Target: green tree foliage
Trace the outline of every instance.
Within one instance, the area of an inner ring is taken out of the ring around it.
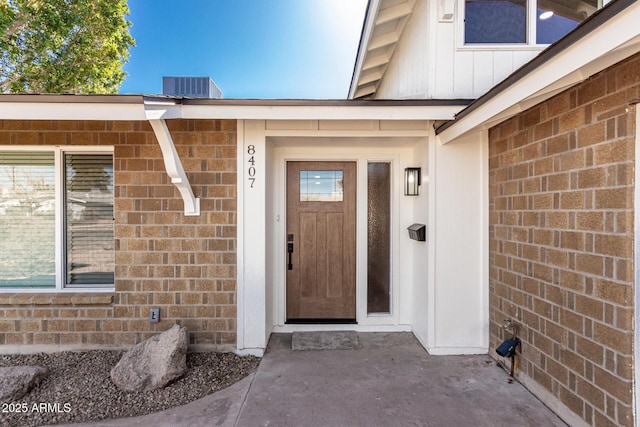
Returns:
[[[125,77],[122,67],[129,57],[129,48],[135,44],[129,32],[130,22],[124,17],[130,12],[126,0],[0,0],[0,93],[115,93]]]

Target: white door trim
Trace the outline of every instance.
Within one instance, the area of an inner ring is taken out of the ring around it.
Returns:
[[[272,195],[276,209],[274,241],[270,248],[275,254],[274,284],[276,293],[274,306],[275,314],[274,332],[288,332],[296,330],[336,330],[347,329],[354,330],[405,331],[412,330],[409,322],[401,322],[400,309],[400,249],[399,241],[400,225],[401,169],[401,158],[397,147],[385,147],[377,149],[364,150],[359,146],[347,146],[329,151],[318,150],[318,146],[308,146],[301,138],[301,146],[274,147],[271,167],[275,168],[275,178],[268,193]],[[286,165],[287,161],[355,161],[357,165],[356,252],[356,313],[357,325],[286,325],[286,258],[285,249],[286,227]],[[366,283],[367,219],[367,164],[371,161],[387,161],[391,163],[392,199],[391,222],[392,232],[391,267],[392,271],[391,284],[391,314],[383,314],[367,315],[366,305],[367,295]],[[405,157],[411,157],[410,149],[406,149]]]

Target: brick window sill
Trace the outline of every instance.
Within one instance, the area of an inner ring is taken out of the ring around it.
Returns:
[[[16,293],[0,294],[0,305],[10,306],[23,305],[40,306],[52,305],[75,306],[98,305],[113,305],[114,293],[73,293],[65,292],[63,293]]]

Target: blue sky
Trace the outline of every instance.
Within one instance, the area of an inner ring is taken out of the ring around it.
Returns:
[[[366,6],[366,0],[129,0],[131,29],[136,44],[124,69],[129,74],[120,89],[120,93],[154,94],[162,92],[162,76],[209,76],[214,80],[226,98],[310,98],[345,99],[347,95]]]

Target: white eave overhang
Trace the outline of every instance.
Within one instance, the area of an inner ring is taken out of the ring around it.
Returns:
[[[468,102],[456,100],[450,101],[386,101],[314,100],[274,100],[190,99],[156,96],[130,95],[0,95],[0,120],[93,120],[116,121],[149,121],[161,148],[167,173],[183,198],[185,216],[200,215],[200,204],[192,189],[166,124],[167,119],[220,119],[243,120],[418,120],[422,121],[451,120]]]
[[[595,14],[572,32],[548,48],[460,112],[453,121],[445,123],[436,129],[439,142],[445,144],[469,133],[488,129],[538,104],[602,71],[620,61],[640,52],[640,4],[635,0],[616,0]]]
[[[261,120],[442,120],[439,118],[448,116],[452,118],[470,102],[465,100],[439,101],[358,101],[340,100],[334,101],[310,100],[201,100],[190,99],[172,107],[148,104],[146,106],[148,114],[155,114],[163,118],[216,119]]]
[[[265,120],[450,120],[471,101],[465,100],[291,100],[213,99],[194,99],[136,95],[0,95],[0,120],[133,120],[198,119]]]
[[[147,120],[144,107],[144,97],[137,95],[22,95],[0,94],[0,120],[139,120]]]
[[[0,95],[0,120],[80,120],[139,121],[148,120],[153,130],[162,152],[166,170],[172,182],[179,191],[184,203],[184,215],[189,216],[200,216],[200,207],[199,198],[195,197],[193,191],[176,150],[174,143],[164,120],[156,114],[148,114],[145,107],[145,97],[131,95]]]
[[[416,0],[369,0],[362,30],[348,98],[355,99],[366,97],[373,97],[386,71],[387,67],[400,40],[405,27],[413,12]]]

